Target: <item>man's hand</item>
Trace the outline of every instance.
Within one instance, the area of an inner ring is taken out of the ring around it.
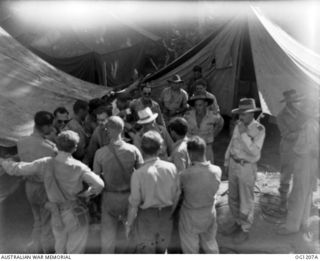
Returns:
[[[246,132],[247,130],[247,128],[241,120],[238,125],[238,129],[240,133],[241,134]]]

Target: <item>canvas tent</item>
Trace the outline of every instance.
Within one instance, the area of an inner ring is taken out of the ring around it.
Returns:
[[[31,134],[33,126],[33,117],[36,112],[40,110],[52,111],[59,106],[66,106],[72,113],[72,105],[76,99],[88,100],[96,97],[100,97],[107,93],[109,89],[82,81],[58,70],[44,61],[28,50],[10,36],[7,32],[0,28],[0,120],[1,124],[0,133],[1,144],[6,145],[9,140],[14,141],[21,136]]]
[[[255,83],[258,101],[259,99],[264,112],[276,116],[284,105],[280,101],[282,97],[282,92],[294,88],[300,93],[319,98],[320,68],[320,56],[299,43],[278,26],[268,19],[258,7],[251,6],[229,20],[200,43],[166,67],[151,76],[148,80],[154,82],[155,90],[155,97],[159,97],[161,90],[167,86],[167,80],[174,74],[180,74],[185,80],[191,77],[193,65],[202,65],[204,77],[208,79],[210,83],[209,90],[215,94],[220,105],[222,114],[230,115],[231,109],[237,105],[239,98],[247,93],[241,91],[241,78],[246,77],[243,68],[249,68],[249,75],[247,80]]]

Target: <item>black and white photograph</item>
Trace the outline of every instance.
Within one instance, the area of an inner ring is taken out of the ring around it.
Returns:
[[[140,0],[100,1],[48,0],[44,1],[4,0],[0,2],[0,258],[13,260],[24,259],[78,259],[84,254],[91,258],[107,258],[110,253],[115,259],[125,253],[130,258],[139,258],[140,254],[164,254],[170,258],[185,258],[187,254],[214,254],[211,258],[227,257],[238,258],[238,254],[254,254],[255,259],[270,254],[284,254],[292,260],[320,258],[320,33],[320,1],[311,0],[281,1],[208,1],[196,0],[172,1]]]

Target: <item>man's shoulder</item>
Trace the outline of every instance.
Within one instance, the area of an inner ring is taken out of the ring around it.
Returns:
[[[188,97],[187,91],[182,88],[180,89],[180,93],[184,96]]]
[[[263,125],[259,122],[255,120],[254,121],[252,125],[252,127],[257,129],[257,130],[261,132],[264,131],[265,131],[265,129],[264,125]]]
[[[170,162],[159,159],[158,162],[158,166],[162,167],[160,168],[165,168],[171,171],[176,171],[176,167],[175,164],[174,164]]]

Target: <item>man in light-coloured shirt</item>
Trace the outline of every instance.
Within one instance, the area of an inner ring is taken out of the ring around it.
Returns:
[[[214,159],[213,144],[216,134],[218,126],[219,118],[221,118],[207,107],[213,103],[213,99],[204,92],[198,93],[192,97],[190,99],[188,102],[192,108],[191,110],[187,112],[184,116],[188,123],[188,136],[197,135],[204,139],[207,145],[206,156],[208,161],[210,161],[213,165]]]
[[[285,235],[299,232],[299,231],[304,230],[309,226],[312,202],[312,193],[317,190],[317,180],[319,177],[319,134],[319,111],[320,101],[318,97],[307,97],[296,107],[300,113],[300,118],[301,128],[292,149],[295,160],[293,163],[293,171],[292,188],[288,198],[288,211],[286,221],[277,231],[278,234]]]
[[[293,89],[283,92],[284,99],[280,102],[285,103],[284,107],[280,112],[277,117],[277,124],[279,128],[281,135],[280,149],[281,165],[281,174],[279,191],[281,200],[281,204],[282,210],[287,211],[287,200],[289,192],[290,185],[292,178],[294,164],[296,160],[296,155],[293,150],[295,144],[299,135],[299,132],[301,128],[303,119],[301,114],[297,108],[297,105],[302,101],[301,96]]]
[[[77,100],[74,104],[73,106],[73,110],[74,114],[72,119],[70,120],[66,126],[66,129],[71,130],[79,134],[80,140],[77,149],[74,153],[73,156],[77,159],[82,161],[85,155],[89,139],[89,135],[86,132],[84,126],[84,122],[88,113],[89,107],[87,102],[81,100]]]
[[[169,122],[171,118],[178,116],[182,116],[185,111],[187,110],[188,106],[187,102],[188,100],[188,95],[187,93],[182,87],[184,83],[180,76],[178,75],[173,75],[171,79],[168,80],[170,86],[164,89],[161,94],[160,99],[160,104],[163,114],[165,122]]]
[[[77,197],[86,197],[100,193],[104,186],[102,179],[91,171],[87,166],[73,158],[72,154],[76,149],[79,138],[78,134],[72,131],[63,131],[58,135],[57,144],[59,151],[57,156],[53,157],[45,157],[29,163],[23,162],[15,162],[7,160],[3,161],[2,165],[8,174],[22,176],[36,176],[44,182],[46,192],[49,202],[45,205],[51,211],[52,217],[52,227],[55,239],[55,253],[61,253],[76,254],[84,253],[87,238],[89,229],[89,220],[87,208]],[[89,185],[87,190],[83,191],[83,181]]]
[[[110,144],[99,149],[96,153],[94,160],[94,172],[104,178],[105,184],[105,188],[102,201],[101,234],[101,253],[129,252],[132,251],[128,243],[131,242],[126,242],[124,236],[122,242],[116,242],[117,238],[119,238],[120,231],[124,232],[124,223],[128,210],[128,199],[130,192],[130,181],[133,171],[139,167],[143,162],[142,156],[139,150],[133,145],[129,144],[122,140],[121,136],[124,128],[124,122],[119,116],[111,116],[108,120],[107,126],[110,138]]]
[[[206,144],[204,140],[198,136],[194,136],[188,140],[187,145],[188,152],[193,165],[181,173],[181,189],[183,193],[183,200],[180,212],[179,228],[181,244],[183,253],[192,254],[198,254],[201,247],[205,253],[215,254],[219,252],[218,245],[216,240],[217,224],[216,220],[215,199],[216,192],[218,191],[221,175],[221,169],[207,161],[205,156]]]
[[[179,173],[180,172],[184,170],[190,166],[191,164],[187,150],[187,142],[188,138],[186,137],[188,130],[188,124],[186,120],[181,117],[177,117],[172,119],[169,123],[168,128],[172,138],[175,142],[173,145],[173,150],[170,158],[172,163],[174,163]]]
[[[161,144],[163,140],[159,133],[155,131],[148,131],[142,136],[141,147],[145,162],[144,165],[134,172],[131,178],[131,193],[129,199],[129,204],[128,219],[126,225],[126,233],[129,234],[132,228],[134,220],[136,219],[136,229],[137,247],[138,253],[164,253],[168,246],[170,239],[172,228],[172,221],[171,217],[179,198],[180,193],[179,182],[179,177],[175,165],[165,161],[160,160],[157,156],[160,150]]]
[[[239,114],[239,120],[235,127],[232,137],[225,155],[225,161],[224,166],[228,169],[229,185],[229,206],[232,214],[235,220],[234,226],[230,229],[229,233],[236,233],[234,239],[235,243],[241,243],[249,238],[249,232],[253,222],[254,216],[254,187],[256,179],[257,167],[257,163],[261,156],[261,152],[265,136],[265,130],[264,126],[254,119],[254,112],[260,111],[255,104],[255,100],[250,98],[242,98],[239,103],[239,108],[232,110],[232,114]]]
[[[47,198],[43,182],[38,176],[31,176],[26,179],[25,187],[26,189],[26,195],[31,207],[33,218],[32,240],[27,247],[29,252],[38,253],[48,253],[53,249],[54,245],[50,222],[50,213],[44,206]],[[23,137],[17,141],[18,155],[21,161],[30,162],[44,157],[55,156],[57,152],[57,149],[55,144],[46,138],[46,136],[52,134],[53,124],[53,117],[52,113],[44,111],[40,111],[35,114],[34,121],[35,124],[33,133],[29,136]]]

